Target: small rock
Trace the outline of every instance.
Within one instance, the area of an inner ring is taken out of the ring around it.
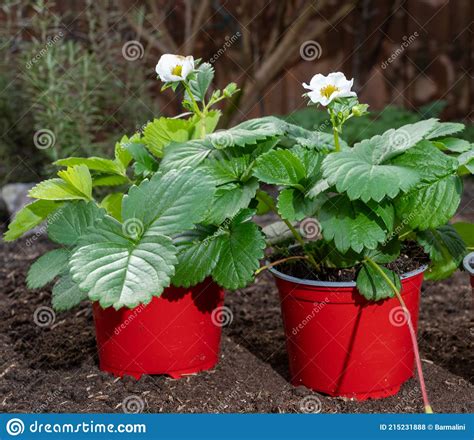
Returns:
[[[31,188],[35,186],[35,183],[12,183],[4,186],[1,191],[1,194],[7,208],[8,212],[11,217],[14,215],[26,205],[33,200],[29,197],[28,198],[28,193]]]
[[[298,396],[306,396],[309,392],[310,394],[310,390],[307,388],[303,386],[299,386],[293,389],[293,393]]]
[[[34,183],[14,183],[5,185],[1,190],[0,195],[0,212],[2,203],[6,209],[6,213],[10,220],[11,221],[18,212],[27,204],[31,203],[33,200],[28,195],[29,190],[37,184]],[[41,234],[41,230],[39,226],[27,232],[26,236],[30,236],[36,234]]]

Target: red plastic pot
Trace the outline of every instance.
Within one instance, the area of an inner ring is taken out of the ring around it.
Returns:
[[[396,298],[374,302],[370,302],[360,295],[354,282],[323,282],[299,279],[284,274],[272,268],[280,295],[282,314],[286,335],[291,381],[294,386],[301,385],[332,396],[344,396],[361,400],[386,397],[397,393],[401,385],[413,375],[414,365],[414,355],[405,313]],[[419,299],[425,266],[402,277],[402,294],[415,328],[418,320]]]
[[[156,297],[147,305],[142,305],[130,310],[125,308],[118,310],[111,308],[102,309],[98,303],[93,303],[93,309],[100,365],[100,369],[118,376],[130,375],[138,379],[144,374],[165,374],[174,378],[212,368],[217,364],[221,332],[218,315],[223,305],[224,294],[222,289],[211,281],[206,281],[189,289],[170,287],[165,290],[160,298]]]
[[[470,282],[472,289],[472,297],[474,302],[474,252],[471,252],[464,258],[463,263],[465,269],[469,274],[470,278]]]

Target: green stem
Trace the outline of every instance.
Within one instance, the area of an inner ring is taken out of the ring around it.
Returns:
[[[204,108],[204,111],[208,111],[210,108],[212,106],[224,99],[226,99],[226,97],[224,96],[220,96],[220,97],[210,101],[209,102]]]
[[[319,271],[319,265],[311,254],[305,252],[305,244],[304,240],[301,235],[291,223],[291,222],[281,216],[278,212],[274,203],[271,203],[264,198],[259,197],[259,193],[257,191],[257,200],[263,203],[273,211],[285,224],[291,232],[302,248],[302,250],[305,254],[307,258],[314,267]]]
[[[414,231],[408,230],[410,231],[407,231],[399,235],[399,240],[402,240],[411,234]]]
[[[291,256],[289,257],[283,258],[263,266],[256,270],[255,275],[256,276],[263,271],[272,267],[283,263],[287,261],[298,259],[306,259],[307,261],[308,257],[306,256]]]
[[[192,93],[188,84],[184,81],[183,80],[183,85],[187,92],[192,102],[194,108],[194,112],[200,119],[201,124],[200,129],[200,138],[205,138],[206,134],[205,117],[206,119],[207,111],[207,107],[206,107],[203,102],[203,110],[201,110]]]
[[[334,113],[332,109],[329,109],[330,117],[331,122],[333,127],[333,132],[335,148],[335,152],[340,152],[341,149],[339,139],[338,128],[336,122],[335,123]]]
[[[195,114],[202,118],[203,116],[203,114],[199,108],[199,107],[190,89],[188,84],[184,81],[183,80],[183,85],[187,92],[192,102],[194,109]]]
[[[418,375],[424,406],[425,413],[434,413],[428,399],[422,368],[415,329],[411,320],[411,316],[401,295],[399,290],[383,270],[373,260],[366,256],[365,261],[369,264],[379,273],[395,294],[402,308],[407,319],[407,323],[409,330],[414,350],[416,364]]]

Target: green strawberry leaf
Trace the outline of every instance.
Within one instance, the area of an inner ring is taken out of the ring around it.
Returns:
[[[68,183],[61,179],[57,178],[53,178],[41,182],[31,189],[28,194],[30,197],[45,200],[57,201],[74,200],[91,200],[87,197],[78,191]],[[92,182],[91,187],[92,189]]]
[[[81,194],[88,200],[92,200],[92,181],[90,172],[87,166],[83,165],[74,165],[76,166],[67,167],[67,169],[58,171],[58,176],[70,185]]]
[[[458,173],[459,175],[474,174],[474,149],[472,149],[468,151],[459,155],[457,159],[458,159]]]
[[[210,155],[214,148],[209,140],[192,140],[184,143],[173,143],[165,147],[163,160],[160,165],[160,170],[165,172],[184,167],[189,166],[196,168]]]
[[[425,136],[425,139],[431,140],[450,135],[461,131],[465,128],[464,124],[460,123],[448,122],[437,122],[433,129]]]
[[[451,137],[447,137],[445,138],[438,139],[433,143],[442,150],[446,150],[457,153],[462,153],[471,150],[471,145],[467,140]]]
[[[358,291],[367,299],[371,301],[378,301],[386,298],[390,298],[396,296],[387,282],[378,271],[368,263],[364,263],[359,272],[356,282]],[[378,266],[392,282],[400,292],[401,284],[399,277],[392,271],[382,266]]]
[[[333,151],[335,150],[333,135],[319,130],[311,131],[294,124],[286,123],[285,128],[285,137],[291,141],[295,142],[296,144],[308,149],[326,152]],[[347,150],[349,147],[347,143],[342,139],[340,139],[340,145],[342,150]]]
[[[223,184],[240,182],[242,177],[243,177],[252,164],[252,159],[250,154],[237,155],[230,151],[232,149],[227,149],[225,150],[220,150],[215,154],[210,157],[206,164],[206,171],[211,173],[217,185],[223,185]]]
[[[60,159],[54,162],[54,165],[61,166],[72,167],[78,165],[84,165],[90,170],[96,171],[107,174],[112,174],[125,175],[125,168],[122,163],[115,160],[112,160],[99,157],[90,157],[86,158],[76,157],[69,157],[71,158]]]
[[[58,172],[59,178],[55,178],[43,181],[38,184],[29,191],[29,197],[45,200],[54,200],[58,201],[65,200],[92,200],[92,179],[88,168],[84,165],[76,165]]]
[[[43,287],[50,282],[67,269],[67,264],[70,253],[67,249],[60,248],[48,252],[40,257],[31,265],[27,275],[27,284],[29,289],[35,289]]]
[[[420,182],[421,186],[425,182],[434,182],[439,179],[456,173],[458,163],[456,159],[441,152],[432,142],[423,140],[416,146],[393,160],[392,163],[395,165],[409,168],[418,173],[420,177]]]
[[[157,173],[149,180],[145,180],[138,186],[132,186],[127,195],[123,196],[122,209],[122,217],[125,224],[129,221],[140,222],[147,235],[159,234],[169,236],[192,228],[194,224],[199,223],[213,200],[215,189],[214,183],[211,177],[199,170],[189,169],[172,170],[165,174]]]
[[[431,182],[418,184],[411,192],[398,198],[394,201],[397,217],[405,219],[407,225],[414,229],[418,229],[423,230],[437,227],[446,223],[455,213],[460,203],[462,191],[462,180],[457,176],[450,175]]]
[[[189,87],[194,98],[198,102],[202,101],[205,99],[207,91],[214,77],[214,67],[209,63],[202,63],[199,67],[195,73],[195,76],[189,82]],[[185,98],[189,100],[188,94],[186,91]]]
[[[105,215],[105,211],[101,209],[93,202],[88,203],[80,201],[67,203],[59,212],[60,215],[55,216],[55,218],[48,223],[48,237],[54,242],[68,246],[74,246],[79,242],[80,238],[88,233],[90,227],[93,227],[96,221]]]
[[[37,200],[23,207],[16,215],[11,223],[9,224],[8,229],[4,236],[4,241],[12,241],[20,237],[28,231],[39,225],[62,206],[62,203],[46,200]]]
[[[114,217],[117,221],[122,221],[121,213],[122,201],[124,194],[125,193],[119,192],[115,193],[111,193],[104,198],[100,204],[101,207],[105,209],[110,216]]]
[[[338,192],[346,192],[351,201],[359,199],[365,202],[371,200],[380,201],[387,196],[394,199],[401,191],[406,192],[418,182],[420,178],[417,172],[409,168],[390,164],[376,164],[373,159],[373,151],[377,148],[377,144],[369,140],[359,144],[351,150],[330,154],[323,160],[323,175],[329,187],[335,185]]]
[[[178,263],[176,267],[176,272],[172,280],[172,285],[187,287],[193,286],[201,282],[210,275],[218,262],[223,242],[226,238],[222,230],[212,227],[200,227],[179,237],[178,254]]]
[[[449,277],[459,266],[466,252],[466,245],[462,238],[452,225],[444,225],[434,229],[430,229],[423,231],[417,232],[417,240],[427,253],[429,254],[431,261],[430,267],[426,274],[427,279],[437,280]]]
[[[158,234],[145,236],[134,240],[130,239],[123,234],[120,224],[113,226],[115,221],[110,217],[106,217],[97,223],[95,239],[104,233],[104,240],[81,246],[75,249],[70,259],[70,270],[73,280],[78,284],[80,289],[88,292],[88,297],[93,301],[98,301],[103,308],[112,306],[116,309],[123,307],[133,308],[141,304],[148,304],[154,296],[160,296],[165,287],[169,286],[171,277],[174,273],[174,267],[177,262],[176,253],[177,251],[170,238]],[[90,240],[94,239],[91,235]]]
[[[254,198],[259,185],[258,179],[253,178],[243,183],[229,183],[217,188],[214,199],[205,220],[206,223],[218,224],[222,223],[225,219],[234,217],[242,208],[247,208],[250,202]]]
[[[462,239],[469,250],[474,250],[474,224],[466,222],[457,222],[452,225]]]
[[[154,173],[158,170],[159,164],[157,160],[151,155],[143,143],[134,142],[128,144],[127,147],[129,152],[135,161],[134,166],[134,170],[135,174],[146,177]]]
[[[214,192],[214,186],[211,178],[199,171],[186,169],[165,174],[158,174],[136,186],[132,187],[127,195],[123,197],[122,208],[123,225],[107,215],[96,221],[93,228],[89,228],[88,233],[82,237],[70,260],[70,270],[74,281],[78,283],[80,289],[87,291],[90,300],[99,301],[102,307],[127,307],[132,308],[140,304],[147,304],[153,296],[159,296],[169,284],[177,261],[176,255],[177,251],[170,238],[164,235],[171,235],[191,227],[200,220],[212,199]]]
[[[376,249],[379,244],[385,241],[389,231],[381,218],[377,215],[366,205],[359,201],[350,201],[345,195],[338,195],[327,200],[321,208],[319,218],[321,224],[323,237],[327,241],[334,240],[335,246],[340,252],[344,253],[351,249],[359,253],[364,249]]]
[[[352,150],[329,154],[323,161],[323,175],[327,180],[330,186],[335,185],[339,192],[347,192],[348,197],[352,200],[360,199],[365,202],[372,200],[379,202],[386,196],[393,198],[397,196],[400,191],[407,192],[418,182],[420,178],[416,170],[398,163],[390,163],[392,159],[412,148],[437,124],[435,118],[413,124],[406,125],[396,130],[392,128],[380,136],[378,135],[356,144]]]
[[[119,175],[95,175],[94,174],[92,183],[93,187],[106,186],[118,186],[123,185],[129,183],[129,181],[128,177]]]
[[[288,188],[281,191],[278,197],[278,201],[277,205],[280,216],[285,219],[292,221],[299,221],[308,217],[312,217],[327,199],[327,197],[322,194],[318,197],[312,199],[304,195],[304,193],[297,189]]]
[[[115,157],[115,161],[119,163],[125,169],[128,167],[132,160],[132,156],[129,152],[126,145],[140,137],[138,134],[133,136],[129,139],[127,136],[123,136],[120,142],[116,142],[114,152]]]
[[[398,239],[394,238],[386,243],[385,242],[380,245],[374,250],[365,250],[363,254],[364,257],[368,257],[377,263],[382,264],[387,264],[391,262],[396,260],[400,254],[401,249],[401,245]]]
[[[52,303],[54,310],[59,312],[69,310],[80,304],[80,302],[88,298],[87,293],[83,291],[79,288],[78,284],[73,281],[72,277],[69,274],[62,277],[57,281],[52,290]]]
[[[212,277],[218,284],[230,290],[234,290],[245,287],[253,278],[255,272],[258,268],[260,259],[264,257],[264,250],[266,246],[264,237],[258,226],[251,221],[251,210],[243,210],[233,219],[228,228],[226,240],[222,239],[221,249],[218,262],[212,271]]]
[[[261,141],[280,136],[285,133],[285,123],[274,117],[266,117],[248,120],[238,125],[227,130],[222,130],[206,136],[206,140],[210,141],[211,145],[217,149],[222,149],[234,146],[242,147],[248,145],[255,144]]]
[[[193,133],[190,139],[200,139],[202,135],[203,126],[207,134],[214,132],[217,126],[221,116],[221,112],[218,110],[211,110],[206,114],[204,118],[195,115],[190,119],[193,121],[194,127]]]
[[[262,181],[269,184],[293,186],[303,189],[299,182],[305,178],[306,174],[305,166],[297,156],[290,150],[279,149],[272,150],[260,156],[256,161],[253,171],[253,175]]]
[[[150,152],[155,156],[159,158],[163,157],[163,150],[165,146],[173,142],[181,143],[190,139],[190,138],[193,127],[193,123],[191,120],[181,119],[175,119],[162,117],[147,124],[143,131],[143,141]]]
[[[396,129],[390,129],[382,134],[381,136],[376,136],[368,140],[372,143],[377,143],[377,147],[374,149],[372,157],[374,164],[381,164],[394,157],[413,147],[419,142],[434,128],[437,123],[437,120],[432,118],[412,124],[408,124]],[[363,141],[360,144],[367,142]],[[358,143],[354,145],[357,147]]]

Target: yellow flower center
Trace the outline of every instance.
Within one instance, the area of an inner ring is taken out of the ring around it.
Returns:
[[[320,89],[320,94],[328,99],[329,99],[333,93],[338,91],[341,90],[337,87],[331,84],[328,85]]]
[[[182,65],[176,65],[176,66],[172,68],[171,72],[173,75],[180,76],[182,75]]]

